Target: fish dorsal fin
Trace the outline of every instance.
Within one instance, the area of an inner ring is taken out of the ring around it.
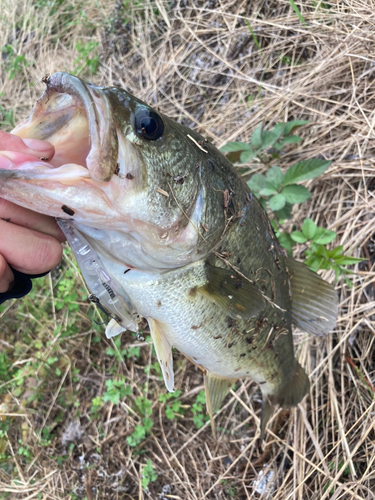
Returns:
[[[293,322],[301,329],[315,335],[320,336],[328,334],[335,327],[338,311],[338,304],[337,295],[333,287],[308,268],[303,264],[288,257],[286,263],[291,284],[292,302],[292,314]]]
[[[263,439],[266,425],[273,412],[272,406],[270,402],[274,405],[278,404],[285,409],[298,405],[310,389],[310,383],[307,375],[296,359],[292,375],[288,382],[283,386],[280,389],[276,394],[263,394],[263,401],[260,427],[261,439]]]
[[[154,345],[157,357],[160,364],[164,379],[166,387],[169,392],[174,392],[174,376],[173,365],[172,346],[163,330],[165,328],[161,323],[154,319],[147,319],[150,327],[151,335]]]
[[[211,423],[212,431],[215,438],[216,438],[215,425],[213,418],[213,414],[220,408],[223,401],[236,381],[238,379],[224,378],[220,378],[214,375],[207,371],[204,378],[205,384],[206,403],[207,411],[209,415]]]
[[[198,289],[197,291],[207,296],[226,311],[229,316],[234,319],[247,319],[253,317],[257,317],[261,311],[265,308],[266,302],[261,292],[251,283],[237,275],[234,271],[221,268],[206,264],[206,271],[207,283]]]

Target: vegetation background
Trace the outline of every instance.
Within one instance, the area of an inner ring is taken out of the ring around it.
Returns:
[[[261,398],[257,385],[249,380],[239,381],[216,417],[219,441],[214,442],[205,413],[202,374],[176,351],[175,356],[177,393],[167,395],[145,326],[143,343],[129,333],[113,342],[106,340],[98,311],[87,300],[87,292],[68,248],[61,265],[46,277],[38,280],[31,294],[23,300],[6,302],[0,309],[0,499],[200,499],[375,499],[375,231],[374,224],[375,202],[375,3],[371,0],[233,0],[123,0],[0,0],[0,120],[2,129],[9,130],[29,113],[30,107],[43,90],[42,77],[56,71],[68,71],[99,84],[121,86],[181,122],[200,131],[219,146],[231,141],[247,141],[260,121],[267,127],[296,118],[311,122],[299,131],[304,141],[286,148],[280,165],[284,170],[297,160],[318,157],[333,161],[325,175],[307,183],[313,197],[295,209],[288,228],[299,230],[306,216],[338,234],[335,245],[343,245],[346,254],[367,259],[353,267],[352,288],[341,277],[336,285],[341,310],[334,332],[325,338],[314,338],[296,330],[295,334],[296,354],[312,380],[311,395],[292,411],[278,411],[270,423],[264,447],[259,447],[258,432]],[[267,165],[251,160],[241,174],[264,173],[274,161]],[[297,259],[305,249],[303,243],[294,251]],[[333,271],[322,273],[327,280],[333,281]]]

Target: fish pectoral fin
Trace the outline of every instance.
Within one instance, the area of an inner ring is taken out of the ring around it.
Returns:
[[[292,407],[298,405],[310,389],[310,383],[307,375],[296,359],[295,362],[295,366],[291,377],[286,384],[284,384],[275,394],[263,394],[263,401],[260,426],[261,440],[263,439],[266,425],[273,412],[272,404],[273,405],[279,404],[282,408],[287,409]]]
[[[197,292],[205,295],[218,305],[223,308],[228,315],[234,319],[246,319],[258,316],[261,311],[265,308],[266,302],[261,292],[251,283],[237,275],[234,271],[216,267],[206,263],[206,271],[207,283],[197,289]]]
[[[154,319],[147,319],[150,327],[151,335],[154,345],[156,353],[163,375],[166,387],[169,392],[174,392],[174,376],[173,365],[172,346],[168,339],[167,335],[162,331],[166,329],[163,324]]]
[[[338,311],[338,302],[337,295],[333,287],[308,268],[303,264],[289,257],[285,260],[291,284],[291,290],[292,316],[294,324],[301,329],[311,334],[320,336],[328,334],[335,327]]]
[[[106,327],[105,334],[108,339],[109,339],[118,335],[127,330],[126,329],[126,328],[119,324],[115,319],[111,319],[107,326]]]
[[[207,371],[204,378],[205,383],[206,405],[207,411],[209,415],[211,423],[212,431],[215,438],[216,438],[215,428],[215,424],[213,418],[213,414],[220,408],[223,401],[236,381],[238,379],[224,378],[220,378],[214,375]]]

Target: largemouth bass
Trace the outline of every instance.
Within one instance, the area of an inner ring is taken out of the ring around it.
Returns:
[[[322,335],[334,328],[337,312],[337,299],[332,287],[300,263],[286,257],[277,240],[264,210],[229,161],[210,143],[197,133],[175,122],[120,88],[95,86],[67,73],[56,73],[45,80],[46,88],[27,119],[12,131],[21,137],[47,140],[55,146],[56,154],[52,160],[26,161],[0,172],[0,196],[25,207],[57,218],[75,253],[94,300],[112,317],[106,331],[108,338],[128,328],[136,330],[140,316],[147,319],[167,390],[174,391],[174,378],[172,348],[176,348],[204,372],[207,408],[211,418],[237,379],[248,376],[259,384],[263,394],[261,436],[275,404],[288,408],[298,404],[309,391],[309,379],[293,354],[292,323],[310,333]]]

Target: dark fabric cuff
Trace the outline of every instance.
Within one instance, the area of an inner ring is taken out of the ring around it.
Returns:
[[[26,295],[31,291],[32,287],[32,279],[44,276],[50,271],[44,273],[36,275],[28,275],[20,272],[16,270],[11,267],[14,277],[14,282],[12,288],[8,291],[4,293],[0,293],[0,304],[7,300],[15,298],[20,298]]]

